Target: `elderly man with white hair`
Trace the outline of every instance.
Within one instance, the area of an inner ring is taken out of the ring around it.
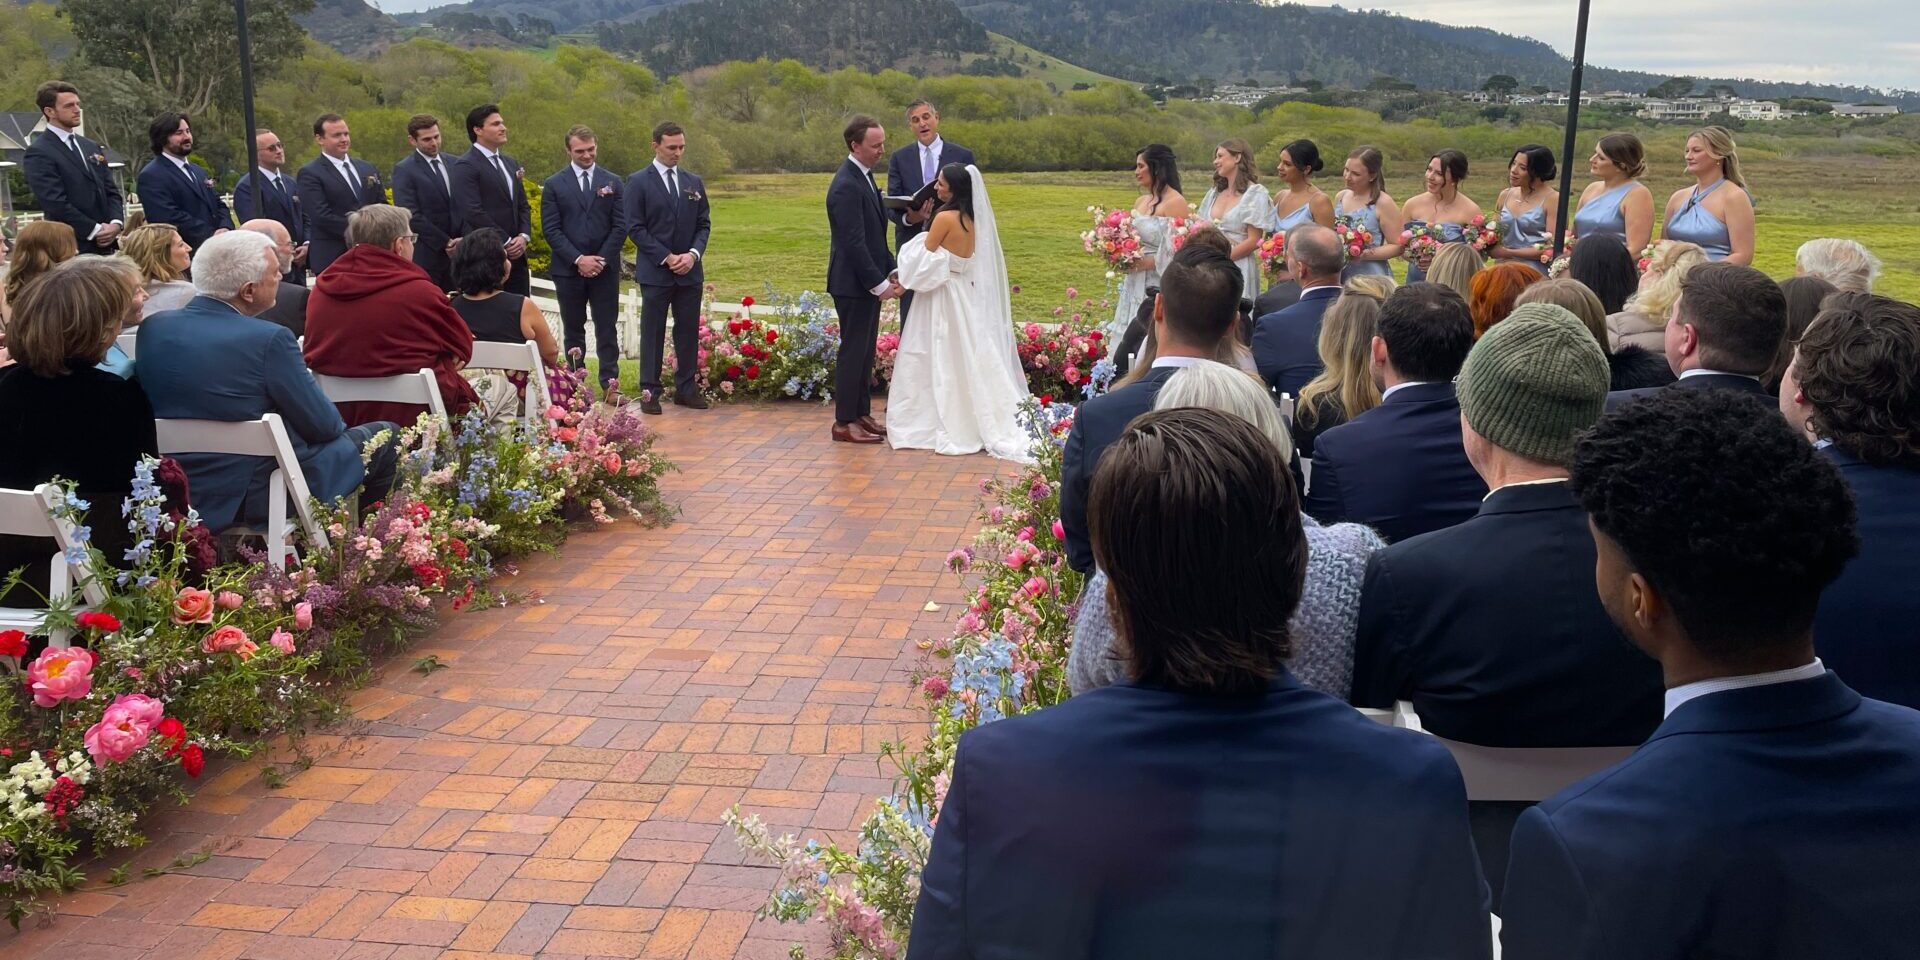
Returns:
[[[1803,243],[1795,254],[1797,275],[1818,277],[1831,283],[1841,291],[1863,293],[1870,293],[1882,267],[1881,261],[1859,242],[1850,239],[1818,238]]]
[[[239,230],[261,234],[273,240],[276,256],[283,269],[283,274],[273,306],[261,314],[261,318],[287,328],[298,338],[304,335],[306,305],[310,290],[302,283],[289,282],[284,277],[291,274],[297,249],[287,228],[276,219],[257,218],[242,223]]]
[[[141,382],[157,417],[242,422],[275,412],[283,418],[311,493],[325,503],[351,494],[366,480],[367,503],[381,498],[392,484],[395,459],[391,442],[363,467],[359,451],[370,438],[392,424],[377,423],[350,429],[308,373],[293,332],[258,317],[276,304],[282,272],[273,238],[251,231],[232,231],[208,239],[195,254],[191,270],[198,295],[182,308],[156,314],[140,325],[137,346]],[[195,503],[203,522],[215,532],[240,524],[260,526],[267,520],[269,481],[275,464],[269,459],[210,454],[184,454],[177,457],[188,474]]]

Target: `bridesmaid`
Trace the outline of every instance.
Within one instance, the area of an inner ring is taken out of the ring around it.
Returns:
[[[1686,171],[1696,179],[1696,185],[1676,192],[1670,199],[1663,239],[1689,242],[1699,245],[1710,260],[1751,265],[1755,244],[1755,223],[1752,203],[1739,169],[1735,143],[1730,132],[1721,126],[1709,126],[1693,132],[1686,141]]]
[[[1297,139],[1281,149],[1276,173],[1287,188],[1274,202],[1275,210],[1273,232],[1283,234],[1291,228],[1311,221],[1330,228],[1334,224],[1333,202],[1322,190],[1311,182],[1311,178],[1325,167],[1317,147],[1311,140]],[[1293,282],[1290,275],[1282,273],[1272,286]]]
[[[1243,297],[1252,300],[1259,296],[1261,275],[1257,251],[1273,218],[1273,204],[1267,188],[1259,183],[1251,146],[1243,139],[1229,139],[1218,144],[1213,160],[1213,185],[1203,196],[1197,214],[1199,218],[1218,227],[1232,242],[1231,257],[1241,269],[1243,277]]]
[[[1160,254],[1168,238],[1172,220],[1191,217],[1191,208],[1182,193],[1176,155],[1168,145],[1150,144],[1136,154],[1135,179],[1143,193],[1132,208],[1134,226],[1140,237],[1143,253],[1123,279],[1114,316],[1106,331],[1110,342],[1117,342],[1135,316],[1149,286],[1157,286],[1163,263]]]
[[[1559,192],[1550,186],[1558,171],[1553,153],[1549,148],[1535,143],[1520,147],[1512,156],[1509,166],[1510,186],[1499,194],[1497,201],[1501,244],[1490,252],[1491,258],[1525,264],[1544,277],[1548,267],[1540,257],[1551,246],[1558,210]]]
[[[1348,155],[1342,171],[1344,188],[1335,198],[1336,220],[1344,220],[1367,230],[1374,238],[1374,245],[1352,260],[1343,271],[1343,282],[1357,276],[1392,276],[1391,261],[1400,255],[1402,248],[1399,242],[1402,220],[1398,204],[1384,189],[1383,154],[1376,146],[1360,146]]]
[[[1442,243],[1458,242],[1465,238],[1464,226],[1482,213],[1480,206],[1460,191],[1460,184],[1468,174],[1468,158],[1461,151],[1449,148],[1432,155],[1425,173],[1425,192],[1409,200],[1404,207],[1405,228],[1426,227],[1436,231]],[[1407,283],[1420,282],[1425,278],[1425,264],[1408,264]]]
[[[1584,189],[1572,222],[1572,235],[1578,239],[1600,236],[1614,236],[1621,239],[1629,253],[1638,258],[1652,242],[1654,211],[1652,192],[1639,180],[1646,173],[1645,148],[1637,136],[1630,134],[1610,134],[1600,139],[1589,162],[1590,173],[1598,179]]]

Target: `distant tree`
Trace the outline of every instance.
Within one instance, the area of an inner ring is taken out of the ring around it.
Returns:
[[[239,72],[234,8],[225,0],[65,0],[62,8],[88,61],[125,68],[168,95],[172,105],[191,116],[206,114],[213,106],[237,107]],[[293,18],[313,9],[313,0],[254,0],[249,6],[249,31],[255,80],[267,80],[289,61],[301,54],[308,34]]]
[[[1737,97],[1738,93],[1733,86],[1723,84],[1715,84],[1707,87],[1707,95],[1719,99],[1732,99]]]
[[[1658,99],[1670,99],[1683,97],[1691,93],[1695,84],[1694,78],[1682,76],[1671,78],[1647,90],[1647,96]]]
[[[1071,89],[1075,91],[1083,91],[1092,89],[1092,85],[1084,82],[1077,82],[1072,85]]]
[[[1549,87],[1542,85],[1532,85],[1529,89],[1532,94],[1539,95],[1544,95],[1551,92]]]
[[[1497,74],[1489,77],[1483,84],[1481,90],[1503,99],[1511,95],[1520,85],[1518,79],[1510,75],[1504,74]]]
[[[1315,79],[1307,79],[1297,84],[1309,92],[1319,92],[1325,89],[1325,85],[1322,81]]]
[[[1417,91],[1416,85],[1401,80],[1390,75],[1380,74],[1374,77],[1367,87],[1369,91],[1384,92]]]

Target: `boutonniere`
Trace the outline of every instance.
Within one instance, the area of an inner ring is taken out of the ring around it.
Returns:
[[[612,184],[604,185],[597,190],[597,195],[601,197],[609,197],[614,195],[616,191],[615,187]]]
[[[365,185],[369,187],[376,187],[380,185],[380,177],[376,174],[370,174],[365,177]]]
[[[211,177],[209,177],[203,180],[203,185],[209,189],[217,189],[215,180]]]
[[[104,153],[95,153],[90,159],[92,163],[104,165],[107,161]]]
[[[697,202],[703,199],[703,195],[700,191],[689,189],[685,194],[685,199],[693,202]]]
[[[526,171],[522,168],[516,170],[514,175],[516,180],[525,180],[527,176]]]

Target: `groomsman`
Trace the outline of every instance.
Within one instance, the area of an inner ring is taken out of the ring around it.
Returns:
[[[124,228],[124,208],[121,194],[108,167],[102,146],[77,132],[82,122],[82,107],[77,87],[63,81],[48,81],[38,88],[35,99],[47,125],[25,151],[23,167],[28,186],[37,198],[47,219],[66,223],[74,229],[81,253],[111,254]]]
[[[296,180],[309,225],[309,268],[318,275],[348,250],[345,235],[348,215],[366,205],[385,203],[385,190],[377,168],[369,162],[350,157],[351,135],[347,121],[338,114],[328,113],[315,119],[313,131],[322,154],[301,168]]]
[[[262,129],[256,132],[257,170],[242,176],[235,186],[233,206],[238,220],[242,225],[260,218],[279,222],[285,229],[292,247],[291,266],[282,278],[285,282],[304,285],[309,231],[298,193],[284,169],[286,161],[284,143],[270,130]],[[252,183],[256,176],[260,177],[261,206],[257,212],[253,205]]]
[[[414,150],[396,164],[392,176],[394,203],[411,212],[411,229],[417,235],[412,260],[426,271],[442,290],[452,289],[450,253],[463,233],[460,209],[453,199],[452,166],[458,161],[442,153],[442,133],[436,116],[422,114],[411,117],[407,126],[408,141]]]
[[[939,113],[926,99],[916,99],[907,109],[907,121],[916,141],[891,154],[887,172],[887,192],[894,196],[910,196],[935,179],[941,167],[948,163],[975,164],[975,157],[968,148],[945,141],[939,134]],[[925,231],[937,201],[931,198],[921,208],[909,211],[887,210],[887,217],[896,224],[896,251]],[[904,328],[913,298],[911,290],[901,294],[901,321]]]
[[[452,169],[453,193],[463,232],[494,226],[509,238],[505,249],[512,269],[504,289],[524,296],[530,293],[530,275],[526,257],[530,242],[531,214],[520,165],[511,157],[501,152],[508,140],[508,130],[496,104],[485,104],[470,111],[466,119],[467,134],[473,146]]]
[[[586,322],[591,309],[600,382],[618,384],[619,352],[616,323],[621,279],[620,254],[628,232],[621,178],[596,165],[597,147],[593,130],[577,124],[566,133],[565,143],[572,162],[544,182],[541,226],[552,253],[549,274],[556,288],[564,330],[566,354],[572,359],[574,349],[584,351]],[[569,361],[584,366],[584,358]]]
[[[625,214],[630,235],[638,250],[635,279],[643,290],[641,369],[642,413],[660,414],[661,368],[668,308],[673,309],[675,361],[675,404],[701,410],[710,406],[695,386],[704,254],[710,231],[709,205],[701,178],[678,169],[685,150],[684,129],[675,122],[665,121],[651,132],[656,160],[628,178]]]
[[[189,160],[194,142],[188,116],[166,111],[156,117],[149,127],[150,144],[154,157],[137,175],[136,184],[147,222],[173,225],[190,247],[196,249],[213,236],[231,229],[233,223],[229,210],[220,197],[210,172]]]

